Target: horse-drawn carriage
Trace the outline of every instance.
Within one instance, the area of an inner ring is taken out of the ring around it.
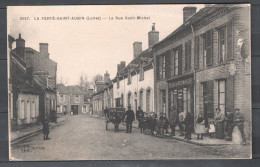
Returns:
[[[111,122],[114,124],[114,131],[117,132],[119,128],[119,124],[124,121],[125,113],[125,108],[121,107],[117,107],[113,108],[109,108],[107,109],[108,111],[109,112],[105,113],[106,123],[106,131],[108,128],[108,123]]]

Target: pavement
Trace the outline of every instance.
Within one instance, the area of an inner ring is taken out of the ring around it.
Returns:
[[[16,160],[33,161],[40,160],[44,161],[49,160],[144,160],[148,159],[152,160],[161,159],[212,159],[235,158],[251,158],[251,147],[249,146],[232,145],[218,146],[201,146],[165,137],[166,138],[160,138],[149,135],[142,134],[138,129],[134,128],[131,134],[125,133],[125,126],[119,125],[119,132],[114,132],[114,128],[112,123],[108,123],[108,131],[105,130],[105,121],[102,119],[98,119],[87,114],[82,114],[84,115],[65,116],[65,121],[59,126],[54,127],[50,131],[50,140],[43,140],[43,134],[39,133],[19,141],[14,144],[11,144],[10,151],[10,160]]]
[[[22,129],[20,129],[16,131],[11,131],[10,136],[11,142],[12,144],[18,142],[18,141],[26,138],[36,134],[37,133],[42,132],[42,128],[43,128],[41,124],[34,124],[34,125],[26,127]],[[49,123],[49,127],[50,129],[56,127],[54,126],[59,126],[64,120],[65,122],[65,118],[64,117],[60,117],[58,118],[57,119],[57,123],[53,123],[51,122]]]
[[[180,136],[179,133],[178,127],[176,127],[176,136],[173,136],[169,134],[165,134],[164,137],[166,138],[170,138],[181,141],[185,142],[202,146],[221,146],[235,144],[231,141],[227,141],[222,139],[211,138],[207,135],[204,135],[203,140],[197,140],[197,135],[194,133],[192,133],[192,137],[191,135],[192,140],[188,140],[184,139],[184,136]],[[138,129],[138,121],[134,121],[132,125],[132,127]],[[97,115],[91,115],[91,116],[96,118],[105,119],[104,117]]]

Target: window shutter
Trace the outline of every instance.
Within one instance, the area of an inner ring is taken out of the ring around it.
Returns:
[[[169,51],[168,50],[165,54],[165,66],[166,78],[168,78],[172,75],[170,73],[171,71],[171,52]]]
[[[227,26],[227,60],[229,60],[233,59],[233,24],[232,24],[233,22],[232,21],[228,23]]]
[[[208,100],[207,109],[208,117],[212,117],[214,116],[214,112],[213,99],[213,93],[214,83],[212,79],[211,81],[207,81],[207,102]]]
[[[231,76],[227,78],[226,87],[226,109],[230,111],[234,111],[234,78],[235,77]]]
[[[160,56],[157,56],[156,59],[156,64],[157,68],[156,69],[156,74],[158,80],[160,77],[160,65],[159,60],[160,62]]]
[[[175,62],[174,57],[174,50],[171,50],[170,53],[170,68],[169,66],[170,70],[170,76],[174,76],[174,60]]]
[[[207,46],[206,51],[207,49],[206,54],[206,55],[207,61],[206,59],[207,66],[211,66],[213,63],[213,30],[209,30],[206,34],[206,44]]]
[[[199,46],[200,48],[199,41],[199,36],[196,36],[194,42],[194,67],[195,69],[199,69]]]
[[[178,59],[178,75],[181,75],[182,73],[182,45],[181,45],[178,50],[179,54]]]

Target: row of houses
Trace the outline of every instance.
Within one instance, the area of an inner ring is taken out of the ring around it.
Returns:
[[[193,115],[194,125],[198,114],[202,112],[206,120],[214,117],[214,112],[216,108],[220,108],[223,114],[238,108],[242,111],[245,117],[245,130],[248,138],[251,133],[251,74],[250,29],[250,10],[249,6],[233,5],[207,5],[197,12],[195,7],[187,7],[183,8],[183,24],[162,40],[159,42],[159,32],[155,30],[155,23],[152,27],[152,29],[148,34],[148,48],[142,51],[142,42],[133,42],[133,59],[127,66],[124,60],[117,65],[117,73],[115,78],[108,82],[103,82],[102,87],[96,82],[96,87],[104,89],[95,89],[91,99],[91,103],[94,112],[101,113],[106,106],[117,107],[124,107],[131,106],[135,112],[139,106],[146,112],[165,113],[168,118],[173,114],[169,111],[170,106],[174,106],[178,113],[184,112],[185,114],[189,112]]]
[[[8,41],[9,45],[8,50],[9,57],[8,64],[9,62],[8,75],[9,77],[8,82],[8,86],[9,116],[12,129],[18,129],[21,125],[25,125],[33,123],[42,122],[45,118],[49,118],[52,110],[56,108],[56,79],[57,63],[49,58],[48,47],[48,43],[39,43],[39,52],[29,47],[25,47],[25,40],[21,37],[21,33],[17,39],[8,34]],[[15,41],[17,47],[13,49],[12,46]]]

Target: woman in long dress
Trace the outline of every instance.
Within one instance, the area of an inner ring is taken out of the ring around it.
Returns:
[[[224,137],[224,118],[225,118],[223,114],[222,114],[220,109],[218,108],[217,108],[214,116],[215,120],[216,130],[215,128],[216,132],[216,138],[220,139],[224,139],[225,135]]]
[[[198,135],[197,138],[197,140],[201,139],[202,141],[203,137],[203,134],[206,133],[205,122],[205,120],[202,114],[203,113],[199,113],[196,123],[195,133]]]

